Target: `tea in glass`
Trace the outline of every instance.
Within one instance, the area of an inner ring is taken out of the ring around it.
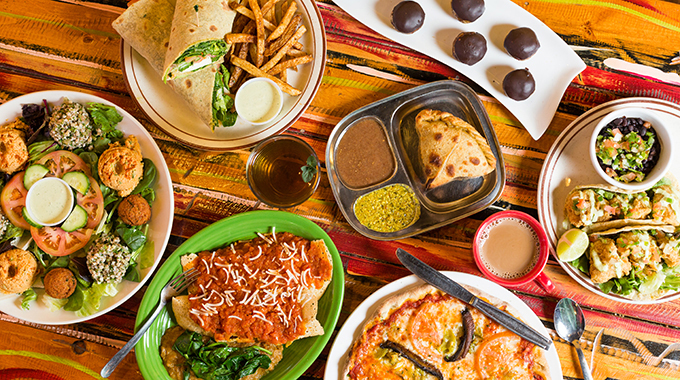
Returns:
[[[285,208],[299,205],[309,198],[315,191],[320,179],[318,158],[311,146],[297,137],[285,135],[277,135],[262,141],[252,150],[248,160],[246,172],[249,186],[257,198],[264,203],[272,207]]]

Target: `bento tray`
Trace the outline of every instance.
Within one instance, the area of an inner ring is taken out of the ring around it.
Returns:
[[[505,183],[504,164],[498,141],[485,109],[476,94],[463,82],[447,80],[431,83],[416,87],[368,105],[349,114],[338,123],[330,136],[326,151],[326,166],[332,190],[341,211],[352,227],[363,235],[376,240],[391,240],[409,237],[450,223],[480,211],[499,198]],[[421,167],[418,150],[418,139],[415,129],[415,117],[422,109],[433,109],[448,112],[466,121],[478,130],[487,141],[496,160],[495,170],[487,176],[455,180],[449,183],[429,190],[425,188],[425,176]],[[368,117],[373,118],[381,123],[396,162],[396,168],[392,175],[382,182],[360,189],[350,188],[343,183],[338,174],[336,166],[336,150],[346,131],[357,121]],[[401,230],[387,233],[379,232],[367,228],[358,221],[353,210],[354,202],[363,195],[392,184],[404,184],[412,189],[420,204],[420,217],[411,225]]]

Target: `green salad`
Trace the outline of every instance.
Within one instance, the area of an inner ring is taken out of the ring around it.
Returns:
[[[73,312],[79,317],[90,315],[100,310],[102,297],[116,295],[123,281],[140,282],[142,270],[152,266],[154,261],[154,243],[148,237],[151,208],[155,199],[156,167],[151,160],[144,158],[134,136],[126,136],[116,127],[123,119],[114,107],[98,103],[81,104],[64,99],[62,104],[54,106],[47,103],[22,105],[22,116],[11,125],[22,127],[20,135],[24,136],[27,159],[20,169],[5,175],[5,179],[1,185],[0,242],[3,246],[0,250],[0,262],[7,259],[8,255],[20,255],[24,261],[15,269],[26,276],[27,289],[18,288],[7,276],[0,278],[0,291],[7,293],[22,293],[21,308],[30,309],[37,301],[53,311],[61,309]],[[31,213],[31,205],[27,203],[28,191],[48,177],[58,177],[67,184],[68,192],[72,193],[73,205],[65,210],[68,216],[63,222],[46,223]],[[118,187],[121,181],[102,171],[102,166],[133,167],[123,172],[128,188]]]

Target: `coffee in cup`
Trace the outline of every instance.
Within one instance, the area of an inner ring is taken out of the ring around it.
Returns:
[[[485,276],[504,286],[519,286],[535,280],[547,290],[555,288],[549,278],[542,273],[547,261],[549,251],[547,237],[544,230],[536,220],[528,214],[516,211],[505,211],[493,215],[483,222],[475,235],[473,246],[474,257],[478,267],[483,272]]]

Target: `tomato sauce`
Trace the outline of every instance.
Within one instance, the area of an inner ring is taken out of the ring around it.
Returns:
[[[332,277],[332,267],[325,250],[307,240],[289,233],[262,235],[256,239],[234,243],[227,247],[198,253],[195,264],[200,273],[195,285],[196,290],[189,295],[192,319],[205,329],[214,333],[217,340],[237,339],[243,341],[255,341],[279,344],[290,342],[305,334],[305,319],[302,314],[304,305],[310,298],[310,292],[320,288]]]

